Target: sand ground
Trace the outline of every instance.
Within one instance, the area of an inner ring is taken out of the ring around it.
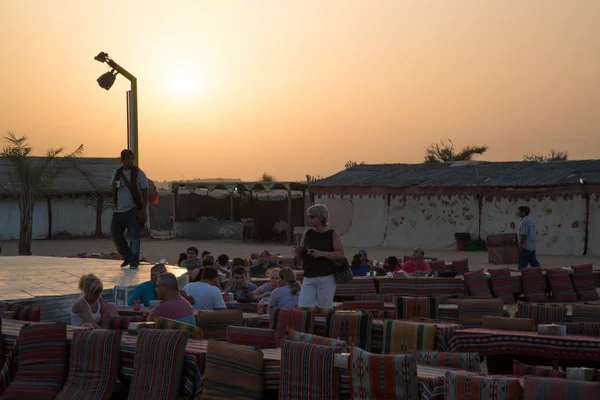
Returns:
[[[200,251],[207,250],[216,256],[225,252],[230,258],[237,257],[248,258],[251,253],[265,249],[283,256],[291,256],[291,246],[279,244],[229,241],[197,241],[181,239],[171,240],[161,240],[146,238],[142,240],[142,252],[148,261],[154,262],[164,258],[171,264],[175,264],[179,254],[191,246],[197,247]],[[111,241],[107,239],[72,239],[70,240],[37,240],[32,243],[32,253],[37,256],[55,256],[66,257],[85,252],[90,253],[110,253],[116,251]],[[451,249],[445,250],[434,250],[428,251],[426,248],[426,255],[450,261],[468,257],[471,269],[494,267],[488,263],[488,252],[459,252]],[[542,266],[551,267],[592,263],[596,267],[600,267],[600,257],[580,256],[576,257],[558,256],[542,256],[538,257]],[[411,249],[395,249],[379,247],[375,248],[367,248],[369,259],[382,260],[388,256],[394,255],[400,257],[405,254],[411,254]],[[0,256],[18,256],[18,241],[0,241],[2,251]],[[360,249],[354,248],[345,248],[349,260]]]

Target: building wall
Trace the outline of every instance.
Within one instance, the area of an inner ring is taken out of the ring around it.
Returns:
[[[588,254],[591,255],[600,256],[600,199],[597,194],[592,194],[590,198],[590,212],[589,231]]]
[[[5,199],[0,199],[0,240],[19,240],[20,222],[20,212],[18,204],[14,198],[7,198]],[[34,208],[33,227],[33,239],[45,239],[48,235],[48,223],[47,204],[45,198],[36,204]]]

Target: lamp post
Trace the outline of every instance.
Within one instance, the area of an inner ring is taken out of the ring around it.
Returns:
[[[127,148],[134,152],[135,159],[134,161],[136,166],[139,165],[138,121],[137,100],[137,78],[130,73],[110,58],[107,53],[102,52],[93,58],[102,63],[106,63],[113,69],[98,78],[97,81],[100,87],[106,90],[111,88],[115,81],[117,74],[121,74],[130,81],[131,87],[126,96],[127,104]]]

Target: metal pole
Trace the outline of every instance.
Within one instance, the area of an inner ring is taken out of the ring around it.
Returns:
[[[133,100],[133,108],[132,106],[133,114],[133,130],[132,134],[134,142],[134,147],[133,149],[135,158],[134,161],[135,165],[139,167],[139,152],[138,129],[138,115],[137,92],[137,80],[134,76],[131,80],[131,88]]]
[[[291,185],[292,184],[288,183],[287,194],[288,199],[287,206],[287,230],[286,234],[287,238],[287,244],[289,245],[293,242],[291,241],[292,227],[292,194]]]

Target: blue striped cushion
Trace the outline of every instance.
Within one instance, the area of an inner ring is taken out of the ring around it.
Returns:
[[[502,299],[491,299],[487,300],[481,299],[475,299],[471,300],[465,299],[460,299],[457,301],[458,307],[459,323],[463,325],[465,328],[472,327],[482,327],[482,320],[483,316],[496,316],[500,317],[503,316],[503,309],[504,303]]]
[[[590,336],[600,336],[600,322],[569,322],[565,323],[567,334],[579,335]]]
[[[572,304],[572,322],[596,322],[600,321],[600,306],[596,305],[578,304]]]
[[[566,319],[568,310],[565,304],[542,304],[523,302],[518,302],[517,316],[523,318],[530,318],[534,320],[536,325],[540,324],[564,323]]]
[[[184,357],[188,334],[184,331],[172,330],[141,329],[138,334],[136,350],[134,361],[133,375],[129,395],[129,399],[160,400],[169,400],[177,398],[181,384]]]
[[[85,398],[87,400],[110,400],[115,387],[118,373],[120,350],[121,332],[97,330],[89,331],[75,330],[73,336],[71,350],[69,374],[64,387],[57,396],[55,400],[77,400]]]
[[[434,278],[426,277],[422,278],[410,277],[412,278],[382,279],[379,281],[380,289],[380,293],[387,294],[392,294],[417,297],[434,295],[437,296],[461,296],[465,295],[465,286],[462,279],[454,278]]]

